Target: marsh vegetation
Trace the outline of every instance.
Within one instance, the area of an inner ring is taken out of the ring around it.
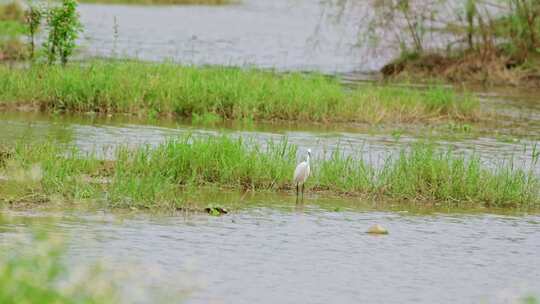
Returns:
[[[118,303],[117,289],[114,283],[110,281],[100,272],[99,267],[89,267],[76,275],[72,269],[68,270],[64,261],[67,248],[61,239],[50,235],[43,231],[36,231],[24,242],[20,240],[0,245],[0,284],[2,288],[0,295],[0,302],[7,304],[30,303],[84,304],[97,303]],[[5,219],[0,217],[0,225],[5,225]]]
[[[540,112],[534,91],[522,92],[514,101],[505,87],[472,93],[461,87],[440,84],[445,81],[532,84],[538,73],[538,11],[532,0],[491,1],[372,1],[82,0],[91,4],[79,6],[76,0],[65,0],[36,6],[0,5],[0,59],[8,60],[0,69],[0,303],[177,303],[187,297],[190,303],[371,302],[427,303],[490,302],[535,303],[539,284],[533,266],[538,260],[540,195],[539,149]],[[422,84],[355,79],[375,64],[377,47],[360,66],[347,46],[358,47],[355,24],[329,29],[315,25],[327,15],[317,7],[329,3],[336,6],[355,2],[372,18],[368,38],[395,39],[400,58],[383,69],[389,80],[421,80]],[[308,148],[314,149],[303,201],[295,203],[294,169]],[[377,237],[364,233],[376,223],[388,228],[390,234]],[[101,257],[111,271],[102,276],[101,268],[85,268]],[[306,37],[320,29],[320,44]],[[445,292],[425,291],[427,283]],[[340,51],[328,51],[336,44]]]
[[[48,3],[45,5],[41,3],[29,3],[25,10],[20,3],[16,1],[6,4],[0,4],[0,49],[0,60],[11,61],[18,61],[26,59],[37,60],[42,59],[35,56],[38,52],[46,61],[50,65],[54,64],[58,59],[64,66],[72,54],[76,46],[75,42],[79,35],[82,29],[77,10],[78,2],[74,0],[64,0],[59,3]],[[47,28],[47,38],[43,43],[42,48],[36,48],[36,42],[37,36],[43,26]]]
[[[27,68],[11,68],[0,65],[0,104],[15,108],[20,105],[33,105],[38,108],[53,111],[116,113],[187,117],[213,116],[220,119],[279,120],[314,122],[410,123],[417,122],[460,121],[473,122],[481,118],[478,100],[471,95],[458,93],[451,89],[434,85],[424,90],[372,85],[366,85],[353,89],[343,88],[338,79],[317,74],[289,73],[285,74],[249,68],[181,66],[170,63],[155,64],[138,62],[95,61],[84,64],[75,64],[64,67],[34,66]]]
[[[182,193],[203,186],[245,191],[292,191],[292,173],[296,164],[296,147],[284,141],[275,142],[269,141],[263,146],[248,139],[234,139],[226,136],[202,138],[187,136],[154,147],[144,146],[135,149],[117,148],[114,160],[103,160],[92,154],[82,154],[75,149],[65,150],[53,144],[20,144],[3,152],[1,170],[3,177],[0,187],[4,203],[46,202],[55,197],[61,201],[94,201],[112,207],[177,208],[183,206]],[[441,151],[431,145],[419,143],[401,151],[397,157],[387,158],[382,166],[376,167],[361,159],[348,156],[337,150],[326,157],[312,161],[313,173],[307,185],[312,191],[378,201],[411,202],[430,204],[445,204],[451,206],[467,206],[510,207],[526,209],[539,207],[539,180],[532,170],[516,169],[510,164],[496,168],[486,168],[477,156],[467,157],[448,151]]]

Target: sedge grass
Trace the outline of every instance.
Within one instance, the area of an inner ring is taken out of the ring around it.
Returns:
[[[116,284],[106,277],[98,267],[85,267],[84,271],[70,271],[65,264],[66,246],[56,237],[52,237],[43,232],[35,232],[30,240],[26,242],[3,242],[0,246],[0,285],[2,289],[0,293],[0,303],[7,304],[32,303],[80,304],[103,303],[119,303],[119,292]]]
[[[4,201],[16,202],[29,197],[44,201],[59,197],[65,201],[98,200],[112,207],[177,207],[183,204],[182,193],[202,186],[257,191],[294,191],[291,176],[297,162],[295,146],[283,141],[258,144],[251,140],[222,137],[196,138],[188,136],[169,141],[154,148],[144,146],[133,149],[119,148],[114,161],[103,161],[91,154],[83,155],[74,149],[66,151],[53,144],[20,144],[4,154],[0,174],[4,177],[0,185],[0,194]],[[493,169],[485,168],[478,157],[465,157],[449,151],[440,151],[428,144],[414,144],[401,152],[398,157],[390,158],[380,167],[375,167],[364,161],[336,151],[328,158],[313,161],[308,187],[313,191],[379,201],[436,204],[445,204],[453,206],[536,208],[540,205],[539,180],[532,172],[516,169],[509,165]]]
[[[262,120],[271,121],[277,120],[331,123],[335,122],[382,123],[407,123],[441,121],[476,121],[479,117],[479,103],[475,98],[466,94],[458,94],[450,89],[434,86],[425,90],[367,85],[350,90],[341,86],[338,79],[329,78],[319,74],[303,74],[299,73],[281,74],[270,71],[223,67],[203,67],[181,66],[169,63],[158,64],[137,62],[94,61],[86,64],[76,64],[66,67],[34,65],[28,68],[11,68],[0,65],[0,104],[5,107],[31,104],[53,111],[120,113],[157,116],[195,117],[216,116],[222,119]]]

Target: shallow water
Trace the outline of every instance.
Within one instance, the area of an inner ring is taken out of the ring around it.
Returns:
[[[102,260],[110,277],[120,277],[125,303],[154,303],[157,296],[168,299],[164,303],[229,303],[516,303],[522,296],[540,295],[540,215],[497,215],[468,210],[469,214],[424,211],[420,214],[394,206],[377,207],[365,202],[307,195],[307,207],[297,208],[289,194],[259,196],[249,202],[220,193],[209,198],[197,195],[191,199],[211,204],[233,206],[231,214],[218,218],[202,214],[176,215],[123,214],[95,211],[0,211],[13,221],[0,222],[0,245],[28,235],[30,228],[43,228],[68,240],[67,262],[70,270]],[[193,6],[162,6],[80,5],[80,12],[85,28],[83,54],[87,56],[135,57],[146,60],[170,59],[181,63],[246,65],[283,70],[314,70],[329,73],[342,73],[349,86],[372,75],[364,74],[378,69],[398,51],[390,48],[376,50],[358,44],[356,17],[366,13],[366,2],[361,1],[346,10],[347,17],[338,18],[341,12],[321,1],[301,0],[243,0],[241,5],[217,7]],[[61,143],[78,145],[83,151],[103,151],[103,156],[110,157],[110,148],[122,145],[158,144],[169,138],[188,133],[201,136],[223,133],[254,138],[259,141],[287,138],[302,149],[311,147],[319,158],[338,148],[377,164],[409,143],[431,137],[440,145],[468,153],[477,152],[487,166],[497,167],[501,161],[514,158],[516,167],[531,168],[540,175],[540,165],[533,164],[530,151],[540,137],[540,109],[536,95],[494,90],[481,93],[483,107],[507,115],[497,126],[481,126],[471,134],[457,134],[444,128],[433,131],[425,126],[408,127],[392,126],[388,127],[268,124],[197,126],[177,121],[151,121],[125,117],[55,116],[33,113],[0,113],[0,144],[24,139],[35,141],[51,138]],[[364,233],[375,222],[391,230],[388,236],[374,236]]]
[[[335,5],[334,1],[302,0],[242,0],[240,4],[223,6],[149,6],[82,4],[79,9],[85,29],[83,43],[85,56],[133,57],[145,60],[172,60],[184,63],[231,65],[246,65],[283,70],[312,70],[330,73],[357,71],[371,71],[380,68],[398,49],[382,48],[376,51],[366,44],[359,45],[358,28],[364,15],[370,12],[366,1],[347,1],[346,6]]]
[[[166,302],[177,303],[182,296],[186,303],[483,303],[517,303],[521,297],[540,294],[540,216],[531,216],[441,214],[417,215],[406,212],[364,212],[352,210],[332,212],[310,205],[299,211],[293,205],[283,204],[273,208],[255,207],[241,210],[222,217],[211,217],[204,215],[175,216],[124,215],[72,212],[57,213],[37,212],[3,212],[26,225],[0,223],[0,240],[8,242],[15,237],[28,233],[28,226],[45,228],[70,240],[67,260],[72,269],[101,260],[110,273],[122,273],[125,303],[151,303],[157,296],[169,298]],[[385,236],[368,235],[364,232],[375,222],[389,228],[390,234]]]
[[[148,120],[125,116],[103,117],[92,115],[66,115],[54,116],[39,113],[7,112],[0,113],[0,128],[5,131],[0,133],[0,143],[12,143],[23,138],[30,141],[38,141],[49,138],[65,144],[75,145],[83,151],[94,152],[111,159],[114,155],[114,148],[120,146],[134,147],[146,144],[154,146],[181,135],[190,134],[194,136],[209,136],[222,134],[253,139],[264,145],[269,140],[279,141],[285,138],[291,143],[299,146],[299,153],[304,153],[305,149],[311,148],[317,158],[330,157],[331,153],[338,149],[347,155],[357,157],[378,166],[404,148],[415,142],[427,141],[435,143],[444,149],[450,148],[461,153],[478,155],[483,159],[484,165],[494,168],[500,167],[505,162],[512,161],[514,166],[528,170],[532,169],[540,175],[540,165],[533,157],[533,151],[539,151],[538,140],[540,133],[540,112],[535,103],[527,107],[527,100],[501,102],[498,98],[492,97],[485,102],[492,108],[498,107],[504,111],[511,113],[520,113],[517,117],[503,121],[499,127],[486,127],[478,126],[476,131],[469,134],[463,134],[453,131],[444,125],[434,129],[424,126],[399,126],[389,127],[342,125],[314,125],[239,123],[230,123],[214,126],[193,125],[189,122],[170,120]],[[517,132],[518,126],[522,127],[522,132]]]

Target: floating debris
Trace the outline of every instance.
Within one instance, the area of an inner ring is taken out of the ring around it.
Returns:
[[[228,213],[228,210],[224,208],[220,207],[208,207],[204,209],[208,214],[215,216],[223,215]]]
[[[382,225],[376,224],[375,224],[368,229],[367,233],[372,234],[388,234],[388,230],[381,226]]]

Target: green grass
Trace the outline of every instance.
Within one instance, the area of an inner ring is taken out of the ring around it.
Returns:
[[[17,21],[9,20],[0,20],[0,38],[1,36],[3,40],[4,39],[8,37],[14,37],[25,34],[26,32],[26,27],[21,23]]]
[[[32,104],[53,111],[127,113],[145,115],[188,117],[203,117],[209,114],[226,119],[275,120],[327,122],[400,123],[427,122],[444,120],[473,121],[478,119],[478,100],[468,95],[460,95],[449,89],[435,86],[425,90],[367,85],[351,90],[342,87],[338,80],[321,75],[296,73],[284,74],[261,70],[223,67],[197,67],[183,66],[167,63],[157,64],[137,62],[114,62],[95,61],[84,64],[74,64],[65,68],[53,66],[35,66],[28,68],[11,68],[0,65],[0,105],[12,106]]]
[[[26,30],[25,26],[21,22],[12,20],[0,20],[0,61],[7,59],[10,60],[17,59],[25,57],[26,47],[25,43],[21,39],[21,35],[25,34]]]
[[[205,186],[230,189],[274,192],[293,191],[292,176],[296,163],[296,147],[284,141],[266,143],[264,147],[251,141],[224,137],[195,138],[187,136],[162,144],[155,148],[141,147],[134,149],[121,148],[116,150],[116,161],[103,161],[90,154],[82,156],[75,150],[64,151],[55,144],[20,144],[6,152],[0,165],[0,176],[4,176],[4,181],[0,183],[0,197],[7,202],[44,201],[71,202],[99,201],[111,207],[175,208],[183,205],[182,193]],[[509,165],[494,169],[486,169],[477,157],[466,158],[448,151],[439,152],[430,144],[416,144],[402,151],[399,157],[386,160],[382,168],[375,168],[362,160],[349,157],[338,151],[326,160],[315,160],[312,164],[313,173],[307,186],[312,191],[337,195],[350,196],[377,201],[410,202],[428,204],[445,204],[453,206],[475,206],[536,208],[540,205],[538,177],[531,172],[515,169]]]

